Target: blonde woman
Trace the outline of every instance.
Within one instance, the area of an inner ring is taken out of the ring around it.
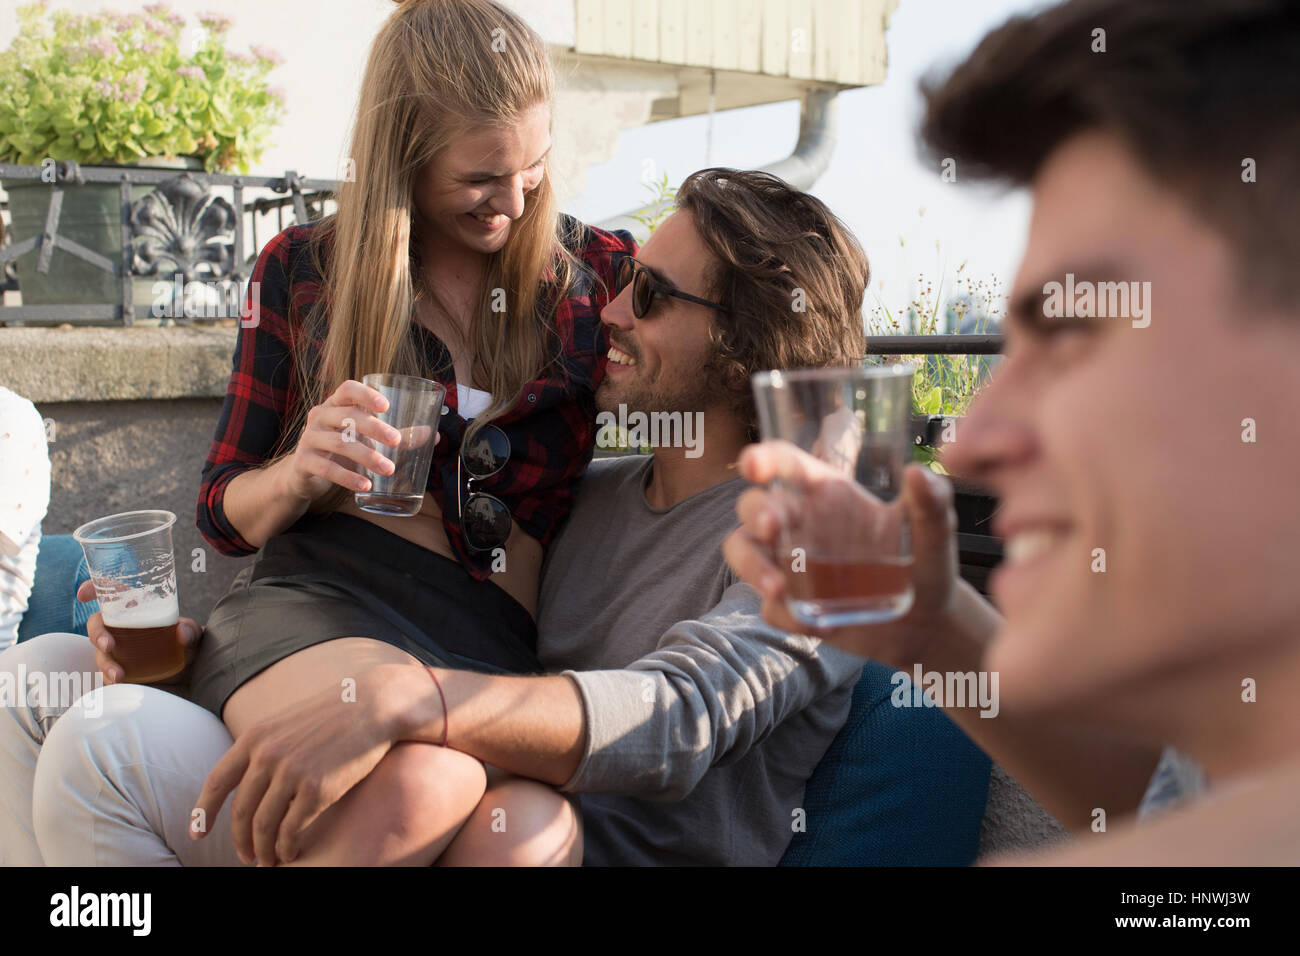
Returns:
[[[212,612],[193,671],[192,699],[220,716],[236,739],[266,717],[381,662],[406,662],[511,672],[537,671],[535,614],[539,571],[547,544],[562,522],[595,443],[594,393],[607,359],[599,312],[613,286],[613,255],[636,252],[630,235],[603,233],[558,214],[548,170],[553,74],[543,43],[522,19],[490,0],[408,0],[386,21],[370,51],[351,148],[357,179],[342,186],[336,215],[282,232],[262,253],[252,280],[261,284],[260,322],[242,331],[225,406],[204,472],[197,521],[206,538],[226,554],[261,553]],[[485,768],[477,759],[440,746],[404,742],[378,754],[367,777],[317,821],[299,862],[435,862],[485,793]],[[385,443],[389,429],[364,411],[382,411],[383,398],[358,380],[376,370],[438,378],[449,389],[423,508],[410,519],[364,514],[353,500],[369,483],[353,469],[392,470],[381,453],[342,435],[350,419],[359,433]],[[267,847],[255,830],[276,798],[252,765],[233,798],[233,820],[252,819],[256,856],[267,863]],[[582,858],[574,808],[554,790],[536,783],[534,797],[572,820],[571,861]],[[441,696],[431,676],[430,699]]]

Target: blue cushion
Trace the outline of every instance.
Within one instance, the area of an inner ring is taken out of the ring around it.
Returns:
[[[895,707],[891,702],[893,668],[869,661],[856,685],[849,717],[809,781],[805,790],[806,832],[795,834],[780,866],[857,866],[968,865],[975,861],[988,790],[991,761],[938,707]]]
[[[18,641],[24,641],[44,633],[55,632],[86,634],[86,622],[98,609],[98,601],[83,603],[76,600],[76,590],[90,576],[81,547],[71,535],[43,535],[40,542],[32,591],[18,631]]]

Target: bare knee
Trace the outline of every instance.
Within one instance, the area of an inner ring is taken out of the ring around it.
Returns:
[[[512,777],[488,789],[448,850],[438,861],[440,865],[539,866],[581,866],[583,849],[581,817],[574,798],[567,797],[546,784],[524,778]]]
[[[486,775],[482,764],[477,759],[455,750],[418,742],[399,742],[393,746],[373,773],[379,775],[396,819],[415,825],[431,816],[430,810],[446,809],[436,814],[440,820],[450,816],[465,820],[486,792]]]
[[[318,833],[317,855],[307,850],[299,860],[304,863],[346,862],[351,865],[430,865],[452,840],[485,794],[486,780],[482,764],[474,758],[454,750],[417,742],[396,743],[365,779],[339,803],[329,821],[319,820],[324,832]]]

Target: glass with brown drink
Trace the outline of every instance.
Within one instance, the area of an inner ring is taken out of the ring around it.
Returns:
[[[822,628],[891,620],[906,614],[913,601],[910,537],[901,495],[903,468],[911,458],[912,365],[896,364],[763,372],[752,377],[763,440],[789,441],[817,460],[808,474],[781,475],[771,485],[772,502],[782,517],[782,532],[775,558],[787,578],[787,605],[795,619]]]
[[[185,656],[178,632],[179,610],[171,532],[176,516],[167,510],[145,510],[112,515],[89,522],[76,529],[74,536],[82,547],[99,602],[104,625],[114,638],[113,658],[122,666],[126,683],[152,683],[175,675],[185,667]]]

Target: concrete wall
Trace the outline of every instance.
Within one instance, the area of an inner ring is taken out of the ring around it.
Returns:
[[[55,440],[49,445],[52,476],[50,508],[42,527],[44,534],[69,533],[83,522],[105,515],[144,508],[163,508],[178,515],[173,535],[181,613],[203,623],[216,600],[227,590],[234,575],[249,559],[224,557],[202,538],[195,525],[195,510],[201,469],[222,405],[217,398],[95,402],[37,402],[41,415],[53,423]]]
[[[221,326],[158,328],[12,328],[0,330],[0,383],[33,401],[45,421],[52,475],[50,507],[42,528],[44,534],[63,534],[94,518],[129,510],[160,507],[178,515],[173,537],[182,614],[202,622],[246,560],[224,557],[200,537],[194,519],[201,469],[214,433],[228,381],[237,330],[232,319]]]

